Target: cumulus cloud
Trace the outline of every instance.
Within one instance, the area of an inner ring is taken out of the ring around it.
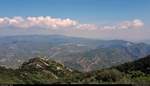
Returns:
[[[137,28],[143,27],[144,25],[144,24],[141,20],[137,19],[135,19],[132,23],[132,27]]]
[[[101,28],[99,29],[103,29],[106,30],[107,29],[111,30],[115,29],[113,30],[118,29],[135,29],[142,28],[144,26],[144,22],[138,19],[134,19],[136,20],[128,21],[123,21],[119,23],[111,25],[106,25],[100,26]]]
[[[0,25],[5,25],[7,23],[6,18],[0,18]]]
[[[144,26],[144,24],[141,20],[137,19],[136,19],[132,21],[127,21],[121,22],[118,26],[118,28],[123,29],[125,29],[132,28],[130,29],[134,28],[132,29],[136,28],[140,28]]]
[[[37,27],[48,28],[52,29],[54,28],[63,29],[61,28],[66,29],[66,28],[68,29],[83,30],[81,31],[88,30],[103,30],[101,29],[105,30],[110,29],[110,30],[115,29],[129,29],[140,28],[144,26],[144,25],[143,21],[139,19],[135,19],[131,21],[124,21],[116,24],[110,25],[106,24],[108,25],[104,25],[88,24],[84,24],[84,23],[82,24],[75,20],[72,20],[68,18],[64,19],[58,18],[53,18],[49,16],[45,16],[33,17],[25,17],[17,16],[15,17],[10,18],[8,17],[4,17],[0,18],[0,26],[12,26],[18,28],[28,28]]]
[[[46,27],[44,28],[51,27],[55,28],[59,27],[57,28],[62,27],[68,27],[73,26],[77,24],[77,21],[72,20],[68,18],[67,19],[53,18],[49,16],[43,17],[44,16],[36,17],[27,17],[25,18],[21,17],[17,16],[19,17],[7,18],[9,17],[0,18],[0,25],[3,26],[9,26],[7,25],[23,28],[29,28],[34,26],[41,27]]]

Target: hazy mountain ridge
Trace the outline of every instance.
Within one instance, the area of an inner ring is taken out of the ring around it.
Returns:
[[[142,43],[136,43],[120,40],[100,40],[88,39],[72,37],[59,35],[48,35],[44,36],[38,35],[32,35],[30,36],[14,36],[0,37],[0,64],[9,67],[17,67],[29,59],[38,56],[45,56],[52,59],[57,61],[63,63],[68,66],[79,70],[86,71],[94,70],[98,68],[104,68],[109,67],[113,65],[117,65],[122,63],[125,62],[131,61],[147,55],[150,53],[150,45]]]

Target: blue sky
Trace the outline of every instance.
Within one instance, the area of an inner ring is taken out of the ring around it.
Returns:
[[[91,22],[98,23],[106,21],[112,21],[125,20],[137,18],[143,19],[145,21],[149,21],[150,17],[149,18],[150,12],[150,0],[1,0],[0,3],[0,14],[1,18],[3,16],[48,16],[64,18],[70,18],[78,20],[85,22]]]
[[[0,0],[0,35],[15,35],[22,34],[20,35],[29,34],[60,34],[72,36],[101,39],[119,39],[132,41],[133,40],[137,41],[144,40],[150,40],[150,28],[149,30],[150,23],[149,25],[150,19],[150,0]]]

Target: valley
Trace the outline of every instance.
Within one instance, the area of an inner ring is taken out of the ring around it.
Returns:
[[[17,68],[24,62],[32,58],[40,56],[44,56],[48,58],[64,64],[69,67],[82,71],[88,71],[105,68],[112,66],[118,65],[126,62],[135,60],[148,55],[150,52],[150,45],[143,43],[135,43],[127,41],[119,40],[98,40],[81,38],[71,37],[60,35],[44,35],[46,36],[38,35],[30,35],[26,36],[13,36],[1,37],[0,40],[0,65],[3,66],[10,68]]]

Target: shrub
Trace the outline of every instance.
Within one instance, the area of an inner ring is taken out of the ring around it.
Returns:
[[[99,81],[109,82],[112,81],[116,81],[120,80],[123,76],[123,74],[119,71],[115,69],[110,69],[108,70],[104,70],[100,72],[98,74],[97,73],[95,78]]]

